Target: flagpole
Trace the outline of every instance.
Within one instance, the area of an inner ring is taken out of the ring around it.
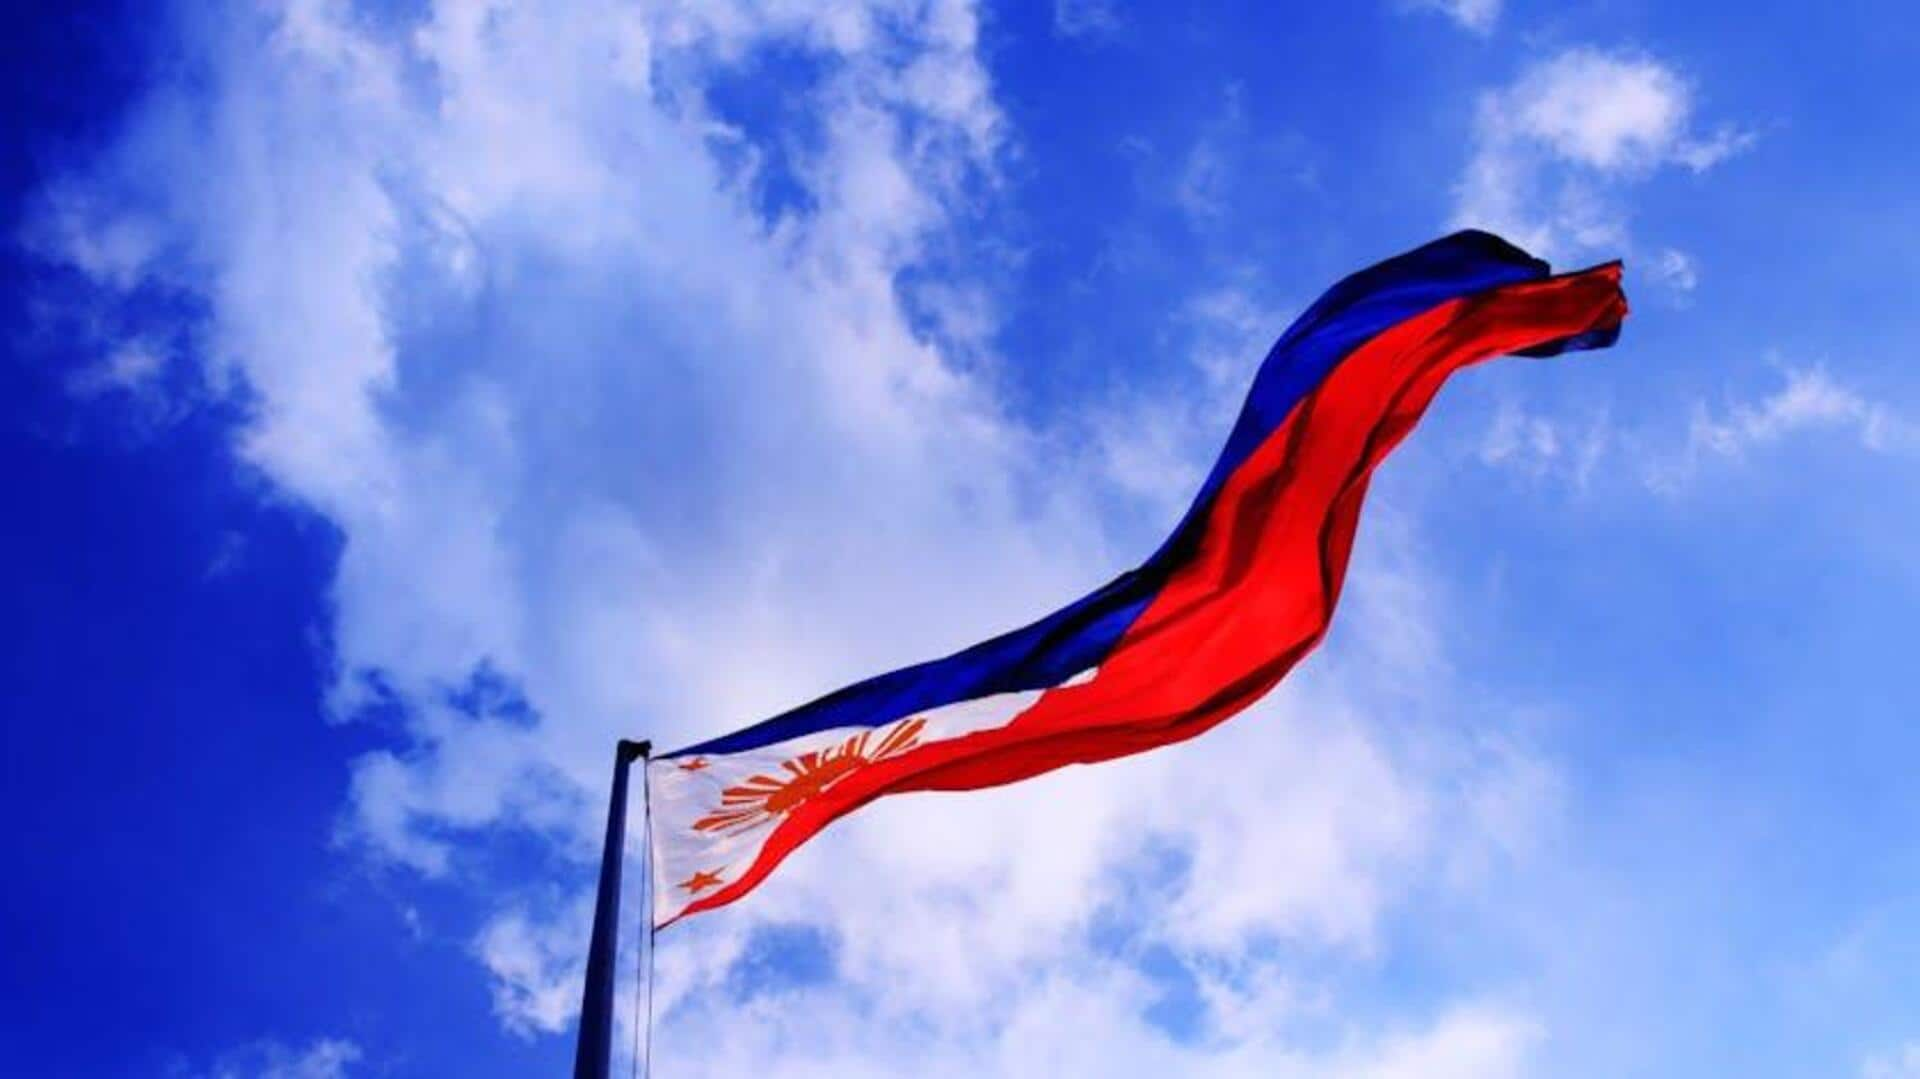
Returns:
[[[611,1079],[611,1053],[620,889],[627,809],[628,775],[632,761],[647,759],[651,748],[650,742],[623,740],[618,742],[605,839],[583,991],[574,1074],[576,1079]]]

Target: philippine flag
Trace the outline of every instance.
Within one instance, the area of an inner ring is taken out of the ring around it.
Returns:
[[[1364,270],[1333,286],[1282,335],[1264,360],[1223,452],[1170,538],[1139,567],[1034,623],[949,656],[869,679],[752,726],[649,761],[654,927],[738,900],[826,824],[883,795],[906,791],[975,789],[1018,781],[1069,764],[1097,762],[1188,739],[1237,713],[1269,690],[1323,638],[1338,597],[1372,470],[1416,424],[1447,376],[1463,367],[1504,353],[1539,356],[1612,344],[1626,313],[1618,262],[1564,275],[1493,235],[1466,230]]]

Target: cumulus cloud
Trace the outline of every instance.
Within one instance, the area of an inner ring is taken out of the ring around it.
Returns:
[[[475,942],[475,952],[493,976],[493,1008],[507,1030],[523,1035],[560,1032],[569,1025],[577,1008],[585,965],[580,943],[590,931],[592,905],[584,893],[559,912],[541,917],[518,908],[503,912],[490,919]]]
[[[622,734],[678,744],[757,718],[876,670],[951,650],[1085,591],[1139,555],[1166,517],[1103,512],[1132,483],[1166,499],[1215,447],[1173,437],[1114,468],[1112,454],[1074,452],[1083,421],[1022,423],[909,317],[916,269],[951,256],[996,183],[1007,131],[978,51],[978,14],[956,0],[841,5],[431,3],[392,26],[326,0],[296,0],[268,12],[184,17],[206,78],[158,90],[121,142],[46,195],[40,249],[88,274],[108,299],[136,287],[184,291],[207,311],[192,337],[211,383],[242,386],[251,414],[235,435],[238,461],[338,527],[344,542],[332,585],[335,718],[399,715],[398,744],[356,761],[343,841],[405,871],[463,880],[470,846],[504,831],[530,836],[589,875],[610,745]],[[675,930],[659,958],[663,1053],[716,1073],[887,1074],[905,1044],[927,1043],[936,1070],[1021,1074],[1024,1061],[1240,1074],[1514,1074],[1537,1033],[1520,1009],[1440,1005],[1314,1052],[1296,1048],[1269,1013],[1292,998],[1288,973],[1235,958],[1274,943],[1363,964],[1403,892],[1511,842],[1536,802],[1540,761],[1449,726],[1451,682],[1416,528],[1371,517],[1332,654],[1256,712],[1192,746],[965,798],[924,794],[882,802],[804,849],[750,902]],[[473,942],[504,1024],[528,1034],[561,1028],[574,1008],[585,907],[545,886],[507,894]],[[774,48],[809,57],[792,128],[756,132],[719,111],[708,91]],[[1158,988],[1133,959],[1155,947],[1208,976],[1219,1043],[1186,1044],[1145,1017]],[[832,942],[832,977],[770,997],[739,983],[764,934],[797,925]],[[999,315],[990,291],[949,265],[931,302],[962,311],[976,347]],[[1223,294],[1197,301],[1219,347],[1271,313]],[[1416,734],[1376,718],[1417,698],[1427,722]],[[1257,348],[1204,392],[1237,396]],[[718,1016],[753,1036],[703,1040]],[[1094,928],[1112,922],[1125,946],[1095,946]]]
[[[1664,168],[1679,167],[1699,174],[1752,144],[1752,135],[1728,126],[1703,135],[1694,128],[1695,88],[1669,65],[1639,54],[1575,47],[1532,65],[1509,86],[1481,96],[1475,127],[1475,150],[1455,191],[1454,224],[1494,230],[1537,252],[1550,255],[1621,249],[1626,245],[1628,213],[1622,202],[1622,190]]]

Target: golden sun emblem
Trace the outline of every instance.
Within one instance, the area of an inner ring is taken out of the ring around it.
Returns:
[[[787,814],[861,767],[899,755],[918,745],[918,737],[927,721],[915,716],[892,726],[883,733],[870,731],[853,736],[838,745],[800,755],[782,762],[786,777],[757,774],[739,784],[723,789],[720,808],[693,823],[695,831],[740,834]],[[880,741],[869,746],[877,735]]]

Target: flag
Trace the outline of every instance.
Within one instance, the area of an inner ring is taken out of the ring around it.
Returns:
[[[1617,262],[1554,277],[1545,263],[1488,233],[1466,230],[1344,278],[1298,318],[1268,353],[1217,462],[1171,535],[1143,564],[1040,620],[952,655],[871,678],[754,725],[648,761],[655,928],[737,900],[758,885],[790,853],[832,821],[883,795],[909,791],[978,789],[1022,780],[1069,764],[1100,762],[1191,738],[1234,715],[1268,691],[1323,638],[1338,597],[1373,468],[1408,434],[1450,373],[1502,353],[1541,356],[1611,344],[1627,311]]]

